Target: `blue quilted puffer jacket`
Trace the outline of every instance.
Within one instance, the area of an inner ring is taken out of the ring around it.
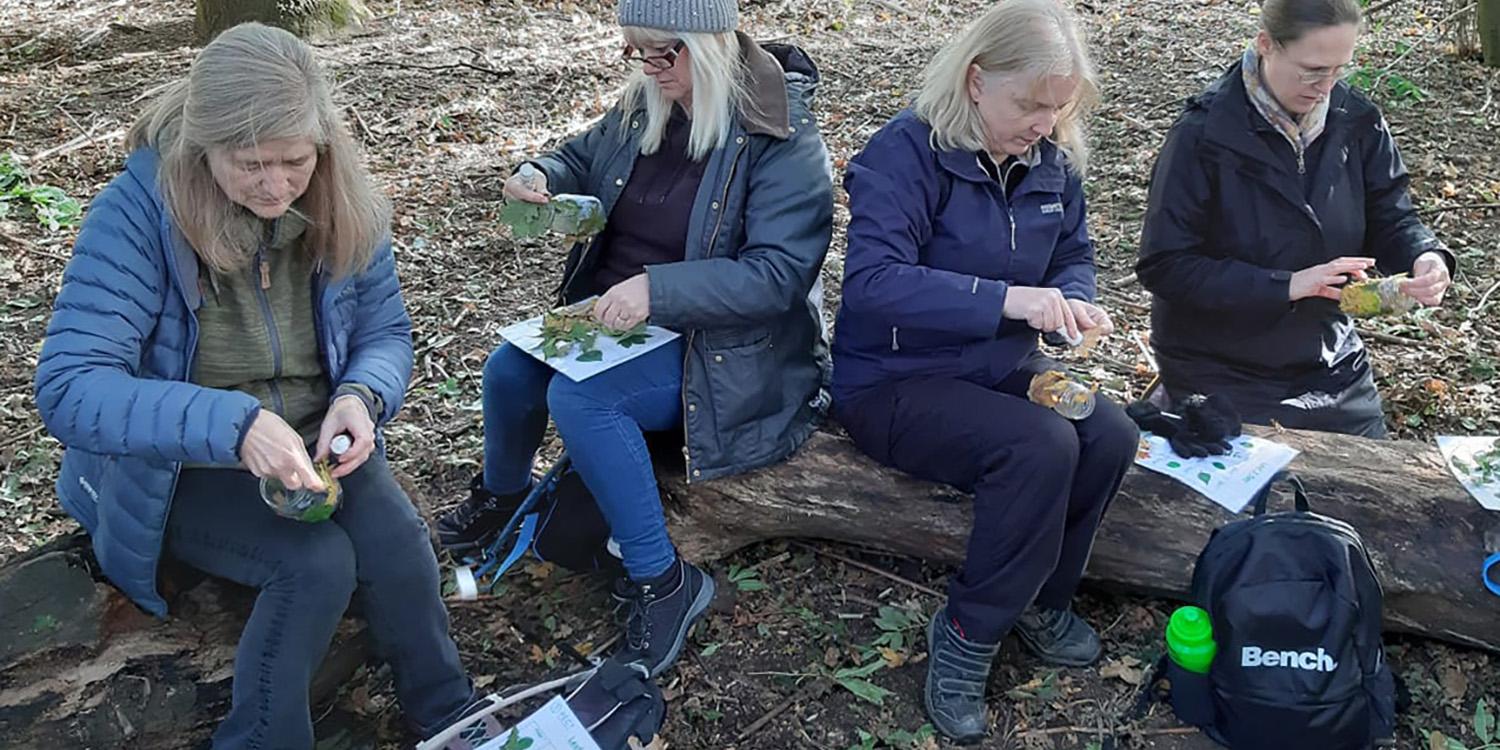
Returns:
[[[170,503],[182,463],[238,465],[238,443],[260,408],[257,399],[240,392],[205,388],[189,382],[199,334],[195,312],[202,302],[196,254],[172,224],[157,186],[157,153],[142,149],[130,155],[125,168],[91,203],[67,266],[41,353],[35,383],[36,404],[47,428],[66,448],[57,485],[61,505],[92,535],[93,548],[104,573],[130,598],[157,617],[166,615],[166,603],[157,591],[156,579]],[[332,386],[355,382],[371,389],[383,400],[382,425],[399,410],[412,367],[411,325],[402,300],[390,244],[385,241],[363,273],[336,279],[319,275],[313,285],[320,352]]]

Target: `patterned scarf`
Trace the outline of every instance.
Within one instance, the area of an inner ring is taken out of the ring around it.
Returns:
[[[1242,79],[1249,99],[1260,114],[1287,139],[1296,153],[1300,168],[1304,152],[1324,131],[1329,108],[1329,99],[1325,98],[1310,111],[1299,118],[1286,111],[1274,97],[1260,74],[1260,59],[1254,48],[1250,46],[1242,56]]]

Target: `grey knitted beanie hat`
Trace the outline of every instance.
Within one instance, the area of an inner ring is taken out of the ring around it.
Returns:
[[[734,31],[738,27],[737,10],[737,0],[620,0],[618,8],[619,21],[621,25],[658,29],[673,32],[696,33],[714,33]]]

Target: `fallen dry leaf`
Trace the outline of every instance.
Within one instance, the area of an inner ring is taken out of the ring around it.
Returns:
[[[1145,672],[1139,665],[1139,660],[1131,656],[1125,656],[1118,659],[1109,660],[1099,671],[1100,676],[1107,679],[1112,678],[1118,679],[1133,686],[1140,686],[1145,681]]]
[[[888,666],[893,669],[902,666],[908,659],[907,655],[890,648],[881,646],[878,650],[882,658]]]
[[[1441,671],[1440,682],[1449,700],[1455,703],[1461,702],[1468,691],[1469,681],[1461,668],[1456,665],[1444,665]]]

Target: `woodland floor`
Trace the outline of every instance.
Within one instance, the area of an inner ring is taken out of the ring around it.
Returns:
[[[612,2],[374,0],[375,19],[359,33],[317,43],[377,179],[395,201],[397,257],[415,327],[417,365],[406,410],[387,432],[392,454],[423,511],[435,514],[458,501],[480,458],[479,372],[499,324],[542,311],[559,270],[563,249],[543,242],[514,243],[496,223],[502,178],[520,158],[552,147],[605,111],[624,75]],[[666,742],[681,748],[937,748],[921,710],[925,625],[949,569],[819,542],[777,542],[749,548],[713,565],[725,593],[664,685],[671,700]],[[1500,359],[1500,262],[1495,251],[1500,227],[1500,106],[1494,100],[1500,72],[1452,54],[1449,0],[1406,0],[1381,11],[1360,46],[1358,77],[1385,109],[1412,173],[1414,197],[1423,215],[1460,258],[1461,272],[1443,309],[1397,322],[1371,323],[1369,339],[1393,429],[1403,438],[1500,431],[1495,385]],[[1136,338],[1145,333],[1148,297],[1131,275],[1150,165],[1184,98],[1200,90],[1236,58],[1255,28],[1254,2],[1216,0],[1078,0],[1101,79],[1104,101],[1091,127],[1095,151],[1088,189],[1103,301],[1122,328],[1088,364],[1116,395],[1138,394],[1150,378]],[[123,131],[160,85],[184,73],[194,53],[192,3],[182,0],[6,0],[0,7],[0,150],[21,156],[33,179],[85,202],[121,169]],[[817,112],[838,167],[907,102],[936,46],[986,6],[980,0],[749,0],[742,15],[751,34],[803,44],[823,70]],[[1161,652],[1159,635],[1173,603],[1088,590],[1079,607],[1106,637],[1106,657],[1095,669],[1048,669],[1008,642],[990,689],[998,725],[986,748],[1097,748],[1114,736],[1122,748],[1209,748],[1212,744],[1158,709],[1142,722],[1128,719],[1143,666]],[[73,236],[12,212],[0,230],[0,560],[73,527],[51,495],[60,446],[45,434],[29,393],[36,356]],[[467,662],[487,690],[536,680],[574,666],[574,656],[605,647],[615,630],[602,583],[532,565],[507,579],[493,598],[454,604],[456,632]],[[1389,656],[1415,698],[1400,724],[1399,748],[1428,748],[1433,729],[1475,745],[1472,717],[1480,699],[1500,700],[1500,682],[1488,656],[1423,641],[1392,639]],[[385,670],[361,672],[320,725],[329,747],[408,746]],[[873,649],[887,660],[859,696],[830,679],[837,670],[865,662]],[[841,193],[835,241],[823,272],[832,311],[840,287],[844,211]],[[826,553],[885,570],[911,582],[898,583]]]

